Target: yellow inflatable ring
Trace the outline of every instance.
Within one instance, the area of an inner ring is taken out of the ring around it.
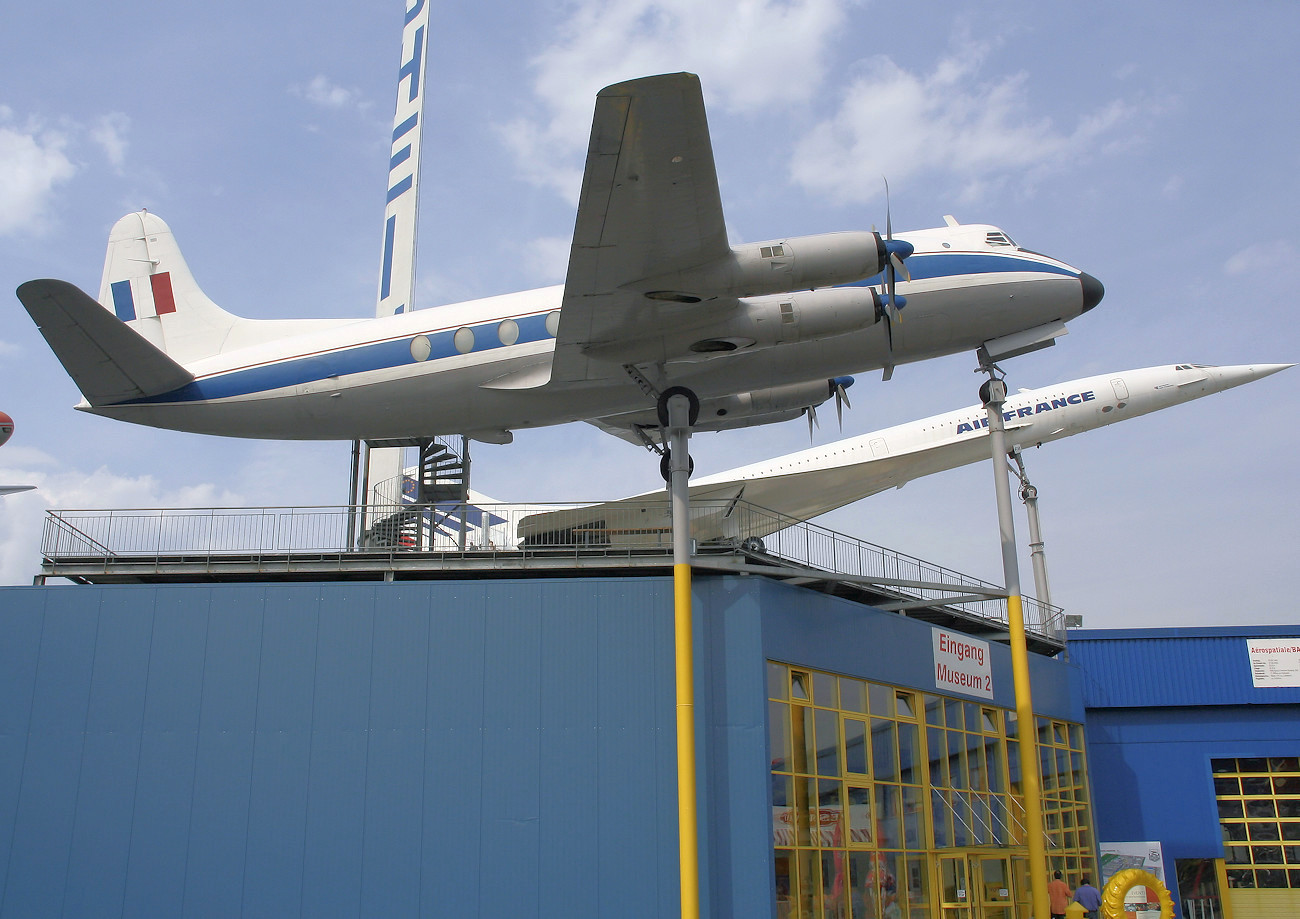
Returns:
[[[1132,887],[1143,886],[1154,892],[1158,899],[1160,910],[1159,919],[1174,919],[1174,908],[1171,896],[1164,884],[1149,872],[1139,869],[1128,869],[1115,873],[1106,884],[1102,895],[1101,914],[1106,919],[1126,919],[1125,900]]]

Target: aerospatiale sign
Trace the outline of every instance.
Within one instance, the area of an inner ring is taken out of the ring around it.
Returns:
[[[994,696],[989,644],[962,634],[936,628],[932,630],[935,680],[935,689],[948,690],[992,700]]]

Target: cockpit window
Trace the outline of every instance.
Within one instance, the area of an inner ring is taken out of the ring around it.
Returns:
[[[999,231],[991,231],[986,234],[986,244],[990,246],[1007,247],[1018,248],[1012,239],[1003,232]]]

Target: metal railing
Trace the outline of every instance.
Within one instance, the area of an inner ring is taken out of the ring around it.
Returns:
[[[369,510],[371,521],[359,539],[350,534],[361,509],[345,506],[314,507],[101,509],[47,511],[40,548],[47,570],[75,564],[225,564],[238,560],[310,558],[367,559],[377,564],[418,563],[433,570],[453,559],[500,560],[546,556],[648,556],[671,553],[670,508],[666,498],[595,505],[407,504]],[[845,580],[874,585],[877,591],[907,604],[940,606],[986,622],[1007,623],[1005,593],[997,585],[924,560],[741,501],[699,501],[691,505],[692,535],[700,553],[735,551],[758,561],[798,566]],[[1025,597],[1026,630],[1055,640],[1064,636],[1062,611]]]

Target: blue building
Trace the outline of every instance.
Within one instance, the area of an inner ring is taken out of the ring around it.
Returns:
[[[305,916],[664,917],[678,915],[672,580],[659,571],[403,580],[230,583],[109,583],[0,589],[0,916]],[[1025,910],[1029,895],[1017,750],[1026,728],[1017,724],[1003,624],[971,615],[926,622],[930,609],[887,613],[861,600],[756,574],[696,571],[694,596],[703,908],[712,917],[1002,916]],[[1096,869],[1083,739],[1083,699],[1051,642],[1041,643],[1032,665],[1052,862],[1073,877]],[[978,687],[959,692],[935,666],[941,642],[962,644],[984,669]]]
[[[1100,841],[1161,841],[1173,891],[1188,919],[1223,916],[1247,919],[1300,916],[1300,627],[1249,627],[1070,631],[1068,648],[1071,662],[1079,667],[1087,721],[1088,753],[1094,781],[1097,830]]]

